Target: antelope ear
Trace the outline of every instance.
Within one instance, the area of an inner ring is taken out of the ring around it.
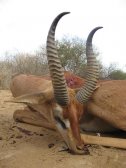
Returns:
[[[45,91],[39,92],[23,95],[12,99],[11,102],[19,103],[34,104],[42,104],[53,99],[54,98],[52,90],[49,90]]]

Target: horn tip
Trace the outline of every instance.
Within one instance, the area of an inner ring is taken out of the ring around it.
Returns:
[[[61,14],[63,15],[70,14],[70,12],[62,12]]]
[[[99,26],[99,29],[103,28],[103,26]]]
[[[66,12],[64,13],[69,14],[71,12]]]
[[[104,28],[102,27],[104,26],[99,26],[94,29],[96,30]]]

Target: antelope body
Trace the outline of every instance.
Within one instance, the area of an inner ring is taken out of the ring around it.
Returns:
[[[47,39],[47,55],[51,78],[51,81],[46,79],[33,76],[22,75],[16,76],[12,79],[11,88],[12,94],[16,98],[12,101],[27,104],[27,107],[23,110],[17,110],[14,114],[15,121],[17,120],[45,127],[58,130],[64,139],[70,150],[76,153],[82,154],[87,152],[87,149],[85,147],[85,143],[96,144],[98,143],[103,145],[112,146],[114,143],[116,147],[120,147],[126,148],[126,144],[124,140],[121,147],[120,144],[118,139],[111,139],[109,144],[108,139],[104,138],[100,142],[99,137],[95,137],[92,141],[92,137],[87,137],[81,136],[80,132],[80,128],[84,130],[96,132],[105,132],[120,129],[126,131],[126,113],[125,109],[126,99],[126,81],[113,81],[101,82],[99,87],[97,89],[97,82],[99,74],[98,65],[97,61],[94,55],[92,48],[92,40],[94,33],[102,27],[98,27],[92,30],[88,37],[86,45],[87,65],[87,76],[86,80],[79,89],[72,89],[66,86],[66,82],[61,64],[57,54],[54,37],[55,33],[55,29],[58,22],[63,15],[67,14],[67,11],[58,15],[54,20],[50,28]]]

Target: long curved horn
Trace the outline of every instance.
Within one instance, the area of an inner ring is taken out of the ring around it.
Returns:
[[[96,87],[96,84],[99,77],[99,66],[94,53],[93,50],[92,44],[92,40],[93,36],[97,30],[102,28],[104,27],[97,27],[93,29],[88,36],[86,44],[86,49],[87,65],[87,75],[86,80],[87,80],[85,84],[76,95],[77,100],[81,103],[84,103],[88,101],[91,96],[93,92]]]
[[[56,100],[59,105],[64,106],[68,104],[69,102],[69,98],[66,85],[66,81],[65,80],[63,68],[62,68],[60,60],[58,56],[57,51],[55,44],[55,33],[56,27],[59,21],[64,15],[69,14],[69,12],[64,12],[60,14],[59,14],[53,21],[48,33],[47,40],[47,46],[46,46],[48,62],[49,66],[50,73],[52,80],[52,82],[54,90],[54,95]]]

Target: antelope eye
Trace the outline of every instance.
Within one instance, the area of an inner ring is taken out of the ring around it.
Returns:
[[[60,124],[63,129],[67,129],[65,123],[57,116],[54,117],[56,121]]]

